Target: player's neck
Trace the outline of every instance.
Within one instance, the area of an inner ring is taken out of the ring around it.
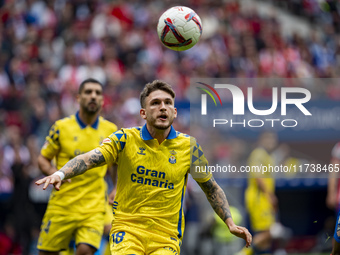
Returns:
[[[84,112],[80,110],[79,113],[79,117],[83,123],[87,125],[91,125],[94,124],[97,119],[98,115],[99,114],[95,114],[91,115],[87,114]]]
[[[164,130],[165,129],[158,129],[147,124],[147,128],[151,136],[155,139],[157,139],[159,144],[161,144],[166,138],[168,136],[171,129],[171,127],[168,128]]]

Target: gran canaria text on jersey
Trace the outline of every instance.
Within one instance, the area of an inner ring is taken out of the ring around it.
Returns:
[[[147,169],[143,166],[138,166],[136,170],[137,174],[132,172],[131,177],[131,181],[139,184],[153,186],[157,187],[170,189],[174,189],[174,184],[169,182],[169,180],[165,179],[166,175],[165,172],[156,171],[156,170]],[[138,176],[136,175],[139,174]],[[163,180],[158,180],[161,179]]]

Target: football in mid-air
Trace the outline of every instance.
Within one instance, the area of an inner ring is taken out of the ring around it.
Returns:
[[[157,30],[159,38],[163,44],[168,48],[177,51],[183,51],[192,48],[199,40],[201,36],[202,32],[202,27],[200,17],[191,9],[187,7],[181,6],[177,6],[169,9],[162,14],[158,22]]]

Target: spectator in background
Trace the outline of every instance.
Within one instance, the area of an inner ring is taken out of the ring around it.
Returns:
[[[4,223],[7,215],[9,212],[9,203],[10,197],[13,191],[14,185],[13,175],[11,169],[10,164],[4,160],[4,156],[3,149],[1,149],[0,152],[0,209],[1,207],[0,214],[0,226],[3,226]]]
[[[23,251],[21,246],[16,237],[17,233],[14,226],[14,219],[12,218],[7,218],[2,228],[0,228],[0,255],[7,255],[9,254],[14,255],[18,255],[23,254]]]
[[[30,151],[24,143],[20,129],[16,126],[10,126],[7,130],[7,143],[4,147],[4,164],[10,166],[10,169],[14,185],[16,187],[10,197],[9,204],[8,204],[11,215],[15,220],[11,221],[11,224],[14,229],[15,235],[12,236],[14,242],[17,242],[21,245],[23,253],[27,253],[29,249],[29,245],[31,241],[31,227],[36,223],[36,219],[33,205],[28,196],[29,186],[32,179],[29,175],[28,168],[31,162],[30,156]],[[22,214],[23,210],[26,214]],[[9,216],[7,215],[5,219]]]

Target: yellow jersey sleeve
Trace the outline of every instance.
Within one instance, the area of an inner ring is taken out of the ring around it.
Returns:
[[[190,169],[192,177],[198,182],[202,183],[207,181],[212,178],[212,174],[208,169],[208,162],[203,152],[203,150],[195,138],[191,137],[190,142],[190,159],[191,165]]]
[[[127,136],[123,129],[121,129],[111,134],[108,138],[104,139],[101,145],[97,148],[103,155],[107,164],[113,164],[117,163],[119,154],[124,148],[126,143],[127,137]]]
[[[60,148],[60,144],[59,137],[60,133],[59,132],[59,127],[56,122],[50,129],[49,131],[49,135],[46,137],[45,142],[41,150],[41,155],[49,159],[53,159],[55,155],[59,152]]]

